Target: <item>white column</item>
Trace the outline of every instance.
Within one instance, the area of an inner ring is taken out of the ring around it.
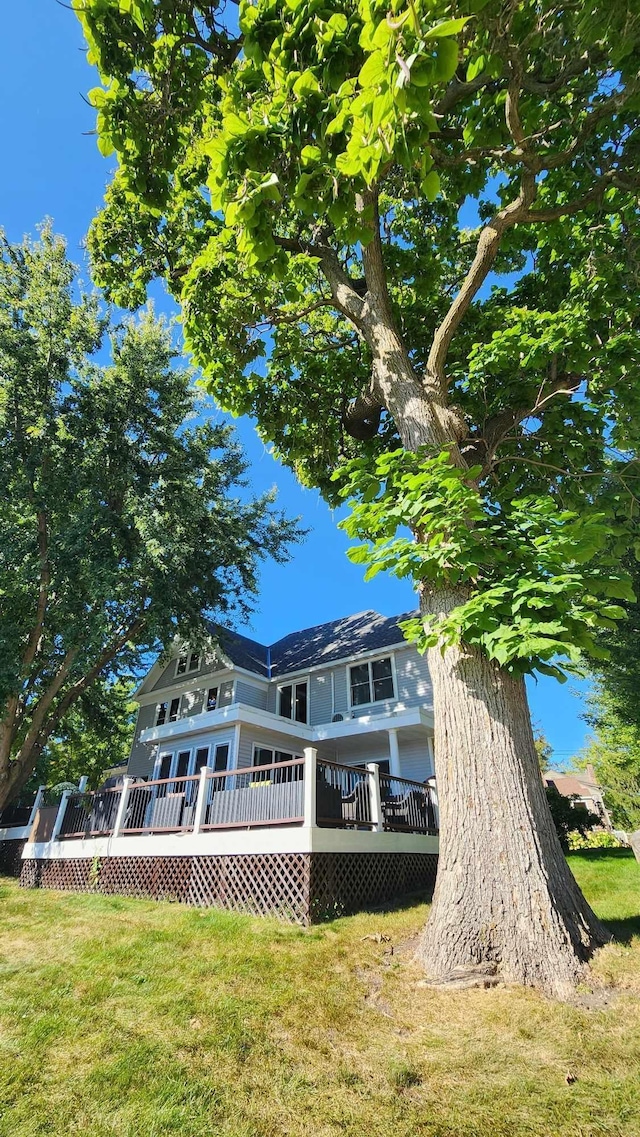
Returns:
[[[132,782],[132,777],[124,777],[122,786],[122,790],[114,824],[112,834],[114,838],[119,836],[125,819],[125,812],[127,807],[129,792],[129,788]]]
[[[27,825],[30,829],[34,822],[42,801],[46,787],[42,784],[38,789]]]
[[[376,763],[368,763],[367,768],[369,775],[369,784],[370,804],[371,820],[373,824],[373,830],[379,832],[383,830],[383,820],[381,800],[379,773],[379,765]]]
[[[316,824],[316,787],[317,749],[310,747],[304,747],[304,823],[306,827],[314,827]]]
[[[85,792],[87,786],[88,780],[88,776],[84,775],[84,776],[80,777],[78,784],[78,792]]]
[[[427,735],[427,747],[428,751],[431,774],[435,773],[434,741],[432,735]]]
[[[52,842],[58,840],[58,837],[66,810],[67,802],[70,795],[71,791],[65,790],[62,795],[51,835],[50,840]]]
[[[205,819],[209,778],[208,779],[209,767],[203,766],[200,770],[196,803],[193,832],[196,834],[200,832]]]
[[[394,777],[400,777],[400,757],[398,739],[398,729],[392,728],[387,730],[389,741],[390,776]]]

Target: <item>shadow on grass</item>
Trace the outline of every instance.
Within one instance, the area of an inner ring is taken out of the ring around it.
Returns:
[[[603,921],[606,927],[612,934],[615,942],[622,944],[629,944],[634,936],[640,937],[640,915],[619,919],[608,919]]]

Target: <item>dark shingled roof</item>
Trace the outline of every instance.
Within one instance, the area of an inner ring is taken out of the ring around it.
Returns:
[[[268,678],[274,678],[310,667],[331,663],[350,656],[378,650],[402,642],[403,636],[397,623],[416,614],[408,613],[393,617],[384,617],[372,609],[284,636],[268,647],[222,627],[212,628],[222,650],[235,665]]]

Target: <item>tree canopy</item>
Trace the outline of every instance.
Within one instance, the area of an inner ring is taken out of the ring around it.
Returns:
[[[349,530],[371,545],[355,554],[375,572],[384,567],[434,587],[467,586],[467,601],[425,633],[422,623],[408,629],[423,643],[464,640],[516,672],[536,668],[563,676],[556,659],[600,651],[594,629],[622,615],[616,600],[632,594],[617,568],[636,515],[639,398],[637,174],[640,17],[632,6],[496,0],[424,3],[302,0],[242,2],[234,28],[223,6],[172,0],[83,0],[77,10],[104,84],[92,91],[102,152],[118,151],[119,168],[90,238],[97,278],[120,303],[138,304],[150,279],[161,274],[183,307],[187,340],[217,401],[235,413],[250,413],[281,459],[334,502],[342,492],[333,475],[347,464],[346,493],[360,504]],[[418,392],[422,430],[417,434],[383,372],[392,357]],[[395,531],[403,525],[425,536],[413,549]]]
[[[13,245],[1,237],[0,276],[0,745],[0,805],[25,783],[48,741],[64,737],[66,715],[89,690],[93,683],[103,684],[102,702],[109,699],[108,685],[134,672],[145,652],[168,649],[176,633],[197,643],[205,636],[207,617],[231,619],[248,613],[256,593],[259,562],[269,555],[284,560],[298,527],[272,508],[272,495],[251,499],[243,483],[246,463],[229,427],[204,421],[189,369],[176,366],[170,328],[156,321],[150,312],[111,329],[95,296],[78,293],[63,241],[45,227],[39,241]],[[96,352],[109,346],[111,362],[99,363]]]

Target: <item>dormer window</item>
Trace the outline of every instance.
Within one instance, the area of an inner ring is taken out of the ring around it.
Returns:
[[[278,715],[302,723],[307,723],[307,681],[284,685],[278,688]]]
[[[176,676],[187,674],[198,670],[200,666],[200,654],[197,650],[179,655],[176,668]]]
[[[385,658],[356,665],[349,668],[350,678],[350,684],[351,706],[360,706],[395,698],[392,664],[391,657]]]

